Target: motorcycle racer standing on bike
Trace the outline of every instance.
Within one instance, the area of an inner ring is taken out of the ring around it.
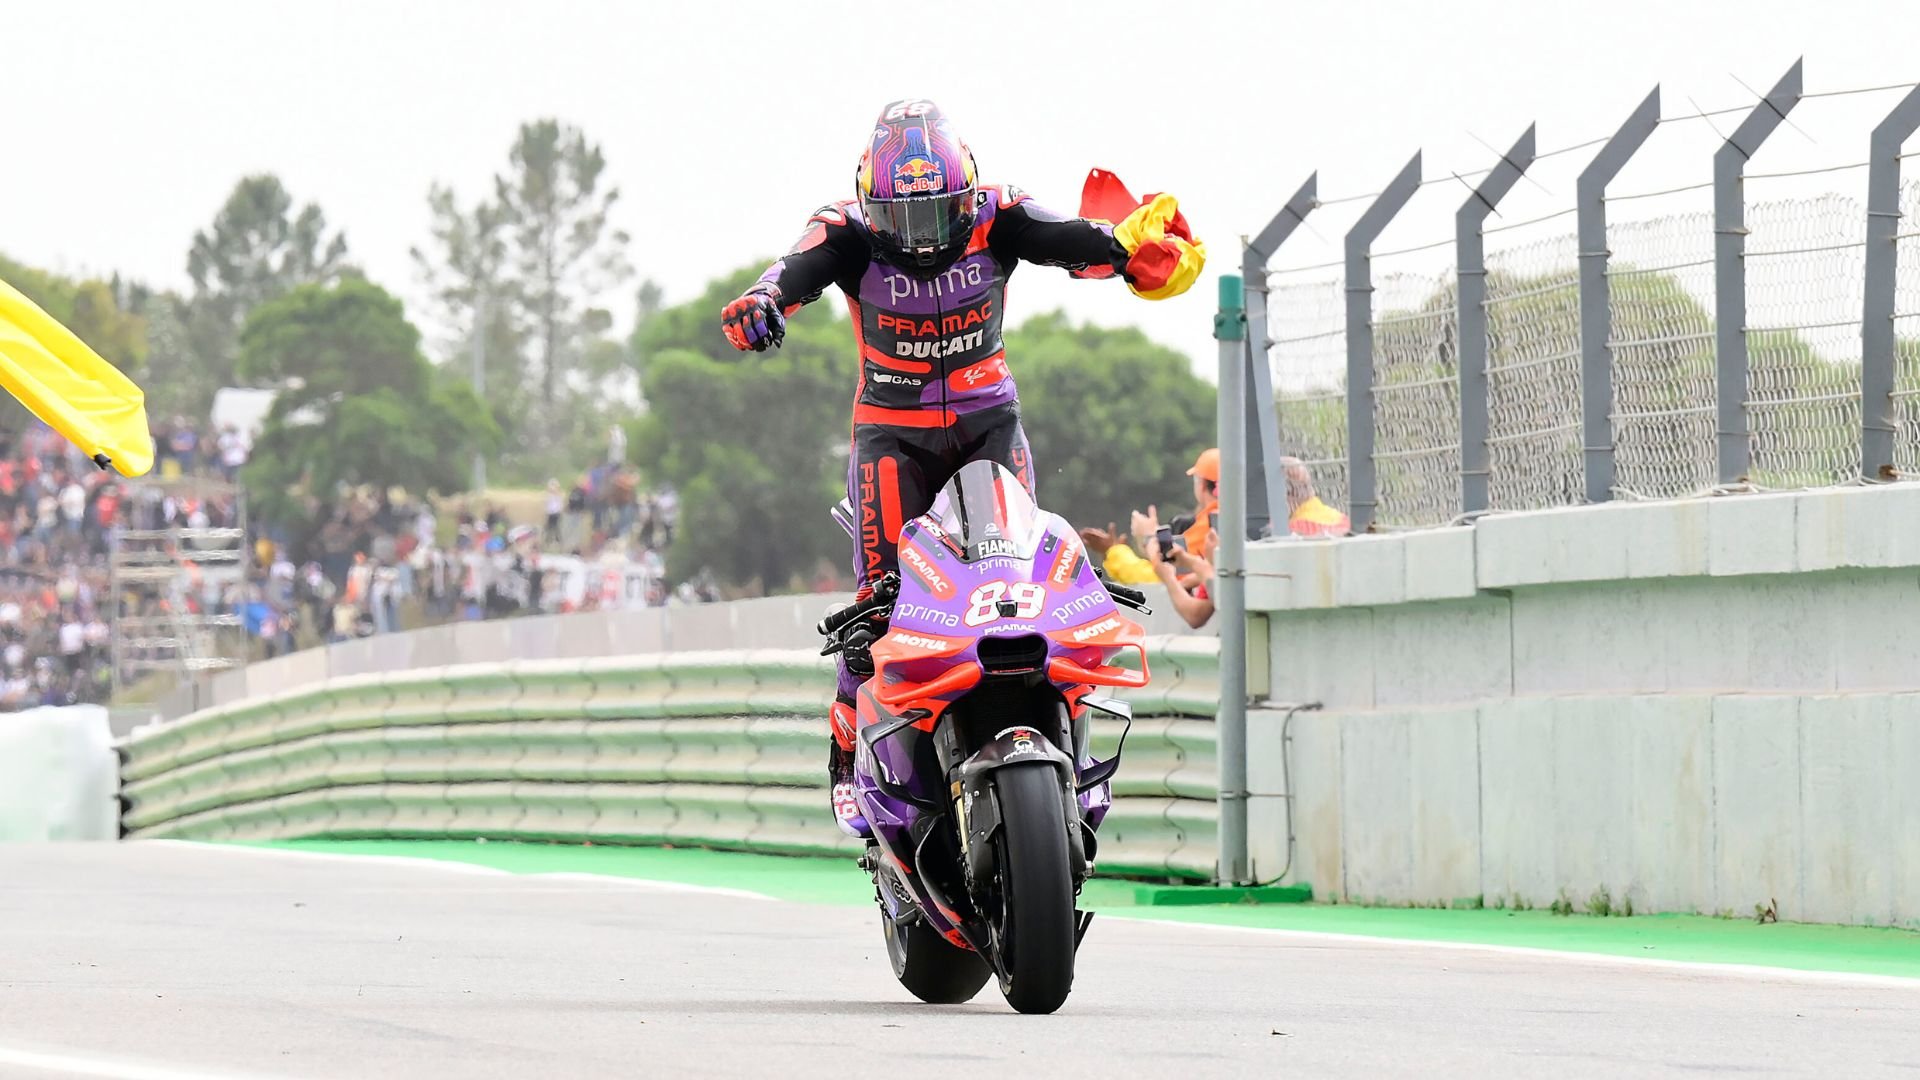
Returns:
[[[1089,178],[1081,219],[1047,211],[1011,185],[980,185],[971,152],[936,104],[909,98],[884,107],[857,168],[856,197],[817,209],[795,247],[722,312],[723,333],[737,349],[759,351],[780,345],[786,317],[836,284],[845,295],[860,356],[848,485],[856,523],[855,575],[862,600],[895,565],[901,526],[929,509],[934,495],[964,463],[985,459],[1007,466],[1031,492],[1035,475],[1002,342],[1006,282],[1018,261],[1061,267],[1077,278],[1121,277],[1141,297],[1160,300],[1187,291],[1204,266],[1204,246],[1194,240],[1173,196],[1155,195],[1136,203],[1111,175],[1096,170]],[[870,834],[853,798],[854,695],[873,669],[868,646],[886,631],[877,623],[853,630],[841,655],[829,763],[833,811],[843,830],[861,838]]]

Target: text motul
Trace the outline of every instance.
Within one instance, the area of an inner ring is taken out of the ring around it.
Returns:
[[[1076,642],[1085,641],[1120,628],[1120,621],[1114,617],[1110,617],[1101,621],[1074,631],[1073,637]]]

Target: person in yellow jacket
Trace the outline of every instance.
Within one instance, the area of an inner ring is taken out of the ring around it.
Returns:
[[[1158,580],[1149,563],[1121,540],[1115,523],[1110,523],[1107,529],[1085,528],[1078,531],[1089,551],[1102,558],[1102,565],[1109,579],[1120,584],[1132,585],[1149,584]]]
[[[1294,536],[1345,536],[1351,531],[1350,522],[1346,514],[1328,505],[1317,497],[1307,467],[1298,458],[1283,457],[1281,461],[1287,480],[1290,515],[1289,530]]]
[[[79,447],[103,469],[111,466],[127,477],[145,475],[153,466],[154,452],[141,389],[67,329],[13,287],[0,280],[0,386],[24,403],[32,413]]]

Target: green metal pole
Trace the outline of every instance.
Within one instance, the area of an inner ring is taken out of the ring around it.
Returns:
[[[1220,700],[1216,731],[1219,750],[1219,861],[1217,875],[1223,885],[1251,884],[1248,842],[1246,740],[1246,662],[1245,553],[1247,509],[1246,412],[1247,353],[1245,300],[1242,277],[1224,274],[1219,280],[1219,306],[1213,332],[1218,344],[1218,444],[1221,466],[1219,493],[1218,548],[1214,555],[1216,578],[1212,589],[1220,630]],[[1276,512],[1284,515],[1284,504]]]

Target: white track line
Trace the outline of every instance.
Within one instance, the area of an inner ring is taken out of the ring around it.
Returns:
[[[586,881],[658,891],[691,892],[759,901],[776,902],[777,898],[767,894],[729,887],[692,885],[677,882],[582,872],[541,872],[521,876],[538,879],[561,881]]]
[[[510,871],[488,866],[451,860],[441,860],[414,856],[388,855],[376,856],[361,854],[309,851],[173,839],[125,840],[132,845],[162,845],[206,852],[286,858],[298,860],[365,863],[376,861],[383,864],[435,869],[446,872],[496,876],[512,876]]]
[[[180,1068],[114,1059],[55,1052],[45,1052],[0,1046],[0,1066],[21,1068],[70,1076],[104,1078],[108,1080],[268,1080],[263,1074],[243,1074],[195,1068]]]
[[[194,850],[281,857],[299,860],[319,860],[353,862],[368,865],[398,865],[451,872],[534,880],[594,883],[655,891],[711,895],[762,901],[774,901],[776,897],[753,891],[726,887],[697,885],[665,880],[583,872],[542,872],[524,873],[454,860],[444,860],[415,856],[320,852],[179,840],[135,840],[128,843],[178,846]]]
[[[1733,962],[1686,961],[1561,949],[1366,935],[1350,933],[1273,928],[1186,921],[1175,918],[1146,918],[1101,912],[1099,918],[1139,925],[1291,938],[1302,941],[1486,953],[1565,962],[1587,962],[1709,976],[1796,981],[1829,985],[1920,990],[1920,977],[1914,977],[1777,967]]]

